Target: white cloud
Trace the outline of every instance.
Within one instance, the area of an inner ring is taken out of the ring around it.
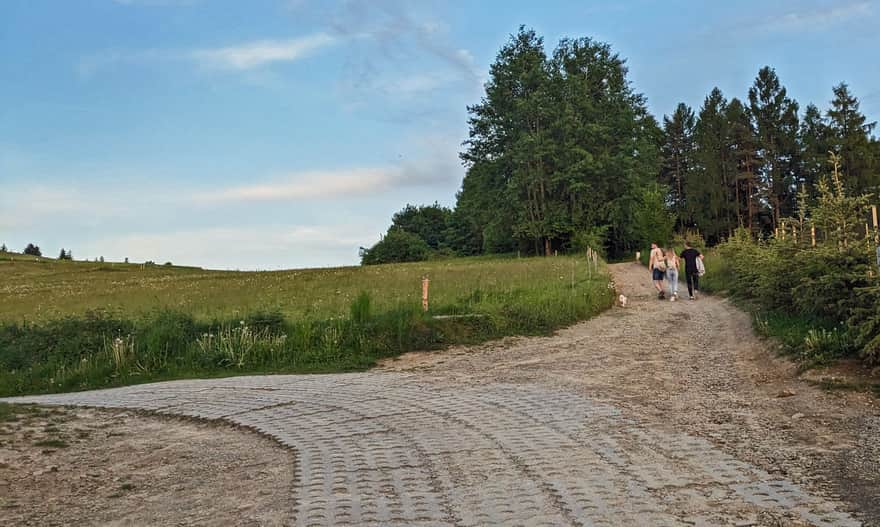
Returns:
[[[383,168],[360,168],[344,170],[302,172],[290,174],[276,181],[257,184],[232,187],[215,192],[196,194],[195,201],[201,203],[225,202],[274,201],[298,201],[322,199],[347,198],[361,196],[374,196],[384,192],[405,187],[440,185],[451,183],[459,177],[459,172],[447,164],[439,163],[429,163],[419,166],[404,164]]]
[[[193,60],[207,68],[234,70],[244,70],[251,69],[277,62],[291,62],[300,59],[321,48],[331,45],[335,42],[335,38],[323,33],[318,33],[313,35],[285,40],[263,40],[232,46],[209,49],[201,49],[192,51],[189,55]]]
[[[823,30],[855,18],[871,15],[871,1],[858,1],[858,2],[840,3],[827,7],[808,10],[792,11],[769,18],[759,25],[766,29],[788,31]]]
[[[320,49],[335,44],[337,39],[323,32],[296,38],[275,40],[261,40],[223,47],[186,50],[164,49],[124,50],[112,49],[99,52],[80,58],[76,65],[77,74],[83,78],[88,78],[104,68],[124,64],[140,64],[178,62],[193,62],[206,70],[249,71],[278,62],[293,62],[303,58]]]

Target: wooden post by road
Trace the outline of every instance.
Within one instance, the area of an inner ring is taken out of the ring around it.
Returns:
[[[422,280],[422,306],[424,311],[427,312],[429,305],[429,284],[430,280],[425,276]]]

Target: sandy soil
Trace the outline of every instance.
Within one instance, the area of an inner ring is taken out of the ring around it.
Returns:
[[[290,490],[294,477],[293,453],[254,433],[223,426],[122,412],[55,408],[32,408],[19,409],[16,419],[0,422],[0,526],[101,525],[112,526],[177,525],[289,525],[290,519],[285,511],[292,511]]]

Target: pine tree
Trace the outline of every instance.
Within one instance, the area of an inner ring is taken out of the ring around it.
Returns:
[[[877,189],[880,179],[873,161],[870,142],[870,135],[877,122],[867,122],[866,118],[859,110],[860,104],[857,98],[850,93],[847,83],[841,83],[833,88],[834,98],[831,103],[832,107],[827,112],[832,149],[840,156],[841,170],[842,176],[848,187],[858,194]]]
[[[799,146],[797,141],[798,129],[798,104],[787,96],[787,91],[781,84],[775,70],[769,67],[763,67],[759,72],[749,93],[750,111],[754,119],[760,148],[759,152],[764,161],[760,175],[763,181],[767,200],[770,205],[774,228],[778,226],[780,219],[789,215],[794,208],[798,164]]]
[[[67,255],[64,248],[61,248],[60,255],[59,253],[58,259],[61,260],[65,260]]]
[[[686,215],[687,207],[687,198],[685,190],[690,174],[694,168],[695,163],[694,158],[696,147],[694,136],[696,123],[693,110],[684,103],[679,103],[671,117],[663,116],[663,143],[662,147],[663,163],[660,175],[660,182],[669,186],[669,200],[675,213],[684,226],[692,226],[692,219]]]
[[[749,111],[738,98],[733,98],[728,105],[726,115],[729,127],[728,132],[728,143],[733,159],[733,164],[735,168],[734,181],[733,203],[738,226],[747,228],[753,232],[760,205],[757,200],[758,190],[758,180],[757,175],[761,168],[762,161],[760,157],[757,137]]]
[[[705,100],[700,110],[695,129],[695,140],[697,147],[696,168],[686,188],[686,192],[689,197],[689,212],[697,227],[709,243],[715,243],[732,231],[735,224],[735,209],[730,194],[733,189],[737,171],[734,157],[729,146],[730,127],[727,118],[728,103],[719,89],[715,88]]]
[[[8,252],[7,245],[6,247],[5,243],[1,245],[0,246],[0,252]]]
[[[24,254],[38,257],[42,256],[40,248],[36,245],[32,243],[29,243],[24,250]]]
[[[800,127],[799,140],[801,147],[801,175],[800,188],[805,189],[811,199],[815,196],[815,191],[817,183],[826,172],[828,153],[832,148],[829,135],[830,131],[827,123],[815,105],[809,104],[806,108]]]

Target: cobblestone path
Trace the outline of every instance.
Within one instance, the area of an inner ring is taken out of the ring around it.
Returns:
[[[843,527],[860,525],[832,499],[819,497],[790,482],[729,456],[705,440],[641,421],[612,405],[544,385],[489,383],[478,385],[438,383],[419,373],[375,373],[303,376],[261,376],[159,383],[100,391],[18,398],[16,402],[138,409],[211,420],[222,420],[267,434],[296,452],[295,525],[468,526],[492,525],[581,526],[805,525]],[[780,523],[766,523],[761,519],[773,518]]]

